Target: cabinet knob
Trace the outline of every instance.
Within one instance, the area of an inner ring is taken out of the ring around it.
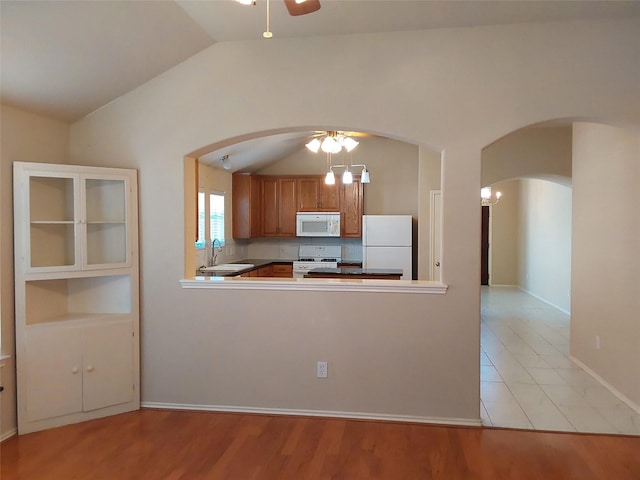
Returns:
[[[75,375],[76,374],[80,371],[79,370],[77,367],[73,367],[71,370],[71,373]]]
[[[94,366],[92,365],[88,365],[87,367],[87,371],[90,372],[94,371]]]

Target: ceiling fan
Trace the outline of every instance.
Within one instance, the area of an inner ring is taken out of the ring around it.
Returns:
[[[352,137],[367,137],[371,135],[360,132],[334,131],[316,131],[308,138],[310,141],[304,145],[312,152],[317,153],[321,150],[326,153],[338,153],[344,149],[346,152],[350,152],[360,143]]]
[[[291,16],[298,16],[312,13],[320,9],[321,5],[319,0],[283,0],[288,11]],[[273,34],[270,30],[270,0],[266,0],[266,29],[262,36],[265,38],[272,38]],[[239,3],[246,5],[256,5],[257,0],[235,0]]]

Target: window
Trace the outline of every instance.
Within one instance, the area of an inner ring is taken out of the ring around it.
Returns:
[[[220,192],[207,192],[201,189],[198,194],[198,239],[195,244],[196,248],[204,248],[208,241],[216,239],[220,242],[220,246],[225,245],[224,214],[224,193]]]

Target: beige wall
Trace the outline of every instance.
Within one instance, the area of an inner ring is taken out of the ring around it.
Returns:
[[[1,105],[0,110],[1,121],[0,144],[0,259],[2,268],[0,270],[0,307],[2,340],[0,353],[12,356],[3,370],[3,381],[5,389],[3,393],[1,419],[2,430],[0,437],[5,436],[17,427],[16,417],[15,362],[13,251],[13,180],[12,165],[14,161],[21,161],[51,163],[68,163],[69,151],[69,126],[63,123],[33,114],[9,106]]]
[[[520,196],[518,266],[518,284],[522,289],[567,313],[570,313],[571,269],[572,188],[568,186],[548,181],[536,179],[525,179],[521,181]]]
[[[490,214],[490,275],[489,279],[490,285],[519,285],[518,272],[519,261],[518,256],[518,249],[520,241],[519,224],[521,180],[510,180],[491,185],[495,192],[499,191],[503,194],[499,203],[491,207]]]
[[[558,180],[571,178],[571,156],[572,130],[570,126],[562,127],[546,126],[548,127],[531,127],[513,132],[491,144],[483,150],[482,170],[482,186],[490,185],[496,182],[516,178],[530,177],[539,178],[547,177]]]
[[[469,421],[479,420],[479,213],[480,161],[482,148],[509,132],[549,119],[576,116],[640,125],[640,113],[629,100],[637,95],[637,20],[555,23],[300,39],[219,43],[72,126],[72,159],[78,163],[88,158],[97,165],[123,164],[140,169],[142,300],[143,402],[240,406],[378,414]],[[266,133],[313,125],[369,131],[443,152],[442,280],[451,286],[446,295],[349,295],[342,292],[238,292],[181,290],[177,281],[183,274],[182,255],[166,256],[166,252],[184,252],[183,155],[255,132]],[[333,377],[322,384],[313,379],[315,360],[328,360]],[[316,313],[305,319],[299,315],[300,308],[311,305]],[[316,66],[330,60],[334,68],[323,70]],[[308,51],[314,51],[314,62],[308,62]],[[320,103],[316,91],[325,93]]]
[[[418,161],[418,146],[383,137],[358,138],[360,145],[350,153],[337,154],[332,157],[332,165],[352,164],[366,164],[371,176],[371,183],[364,186],[365,191],[364,202],[364,214],[391,215],[397,214],[418,216]],[[284,175],[325,174],[328,167],[325,153],[313,154],[303,147],[303,149],[257,172],[266,175]],[[336,169],[337,182],[343,170]],[[351,168],[352,172],[359,173],[362,168]]]
[[[640,137],[637,131],[588,123],[575,123],[573,131],[573,228],[571,354],[640,407],[640,377],[637,372],[640,361],[640,163]],[[600,349],[596,345],[596,336],[600,336]]]
[[[521,179],[495,183],[492,187],[503,194],[502,200],[491,208],[491,260],[490,285],[516,285],[535,296],[567,313],[570,311],[571,269],[571,187],[560,183],[537,179]]]

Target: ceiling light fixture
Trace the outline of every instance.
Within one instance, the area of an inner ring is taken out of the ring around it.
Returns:
[[[266,0],[266,29],[263,33],[263,38],[268,39],[272,38],[273,34],[270,30],[270,0]]]
[[[289,14],[294,17],[307,14],[312,13],[320,9],[321,5],[319,0],[284,0],[285,5]],[[273,37],[273,34],[270,30],[270,0],[266,0],[266,29],[263,33],[264,38],[269,39]],[[255,6],[257,4],[257,0],[236,0],[236,2],[246,6],[251,5]]]
[[[481,206],[489,206],[494,205],[498,203],[502,195],[499,191],[495,193],[495,196],[493,196],[491,187],[485,187],[481,189]]]
[[[228,170],[232,167],[231,166],[229,162],[229,155],[224,155],[221,159],[221,161],[223,169]]]
[[[319,137],[315,137],[305,145],[307,149],[314,153],[318,153],[321,150],[326,153],[331,153],[333,154],[340,153],[343,149],[348,152],[351,152],[359,143],[351,137],[347,136],[343,133],[334,131],[329,131]]]

